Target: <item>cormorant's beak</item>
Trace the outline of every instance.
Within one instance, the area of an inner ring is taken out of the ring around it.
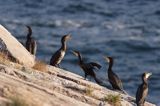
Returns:
[[[78,56],[78,53],[75,51],[70,51],[76,56]]]
[[[109,64],[110,60],[107,56],[103,56],[103,57]]]
[[[67,35],[66,39],[69,40],[71,39],[71,34],[67,34]]]
[[[152,74],[153,73],[146,73],[146,78],[148,79]]]

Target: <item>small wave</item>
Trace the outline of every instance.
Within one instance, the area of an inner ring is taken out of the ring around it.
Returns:
[[[116,48],[116,50],[118,50],[120,52],[134,53],[137,52],[150,52],[154,51],[158,49],[157,46],[153,45],[151,45],[147,42],[142,40],[131,40],[127,39],[129,40],[110,40],[105,43],[108,45],[108,46]]]
[[[108,22],[103,22],[102,25],[103,26],[108,29],[116,30],[120,30],[126,28],[125,24],[122,23],[117,21],[112,22],[110,21],[106,21]]]
[[[76,13],[82,11],[92,11],[92,9],[87,6],[86,6],[83,4],[73,4],[75,5],[71,4],[69,5],[62,10],[63,12]]]
[[[32,22],[32,25],[42,27],[50,27],[54,28],[59,27],[70,28],[74,28],[72,29],[77,28],[81,28],[81,27],[85,28],[88,27],[86,28],[94,26],[92,25],[94,24],[85,21],[77,20],[79,21],[69,19],[67,20],[55,20],[44,22],[46,21],[42,22],[44,21],[40,21],[36,22],[38,21]]]
[[[104,7],[94,3],[87,3],[83,2],[83,3],[76,4],[72,4],[68,5],[67,6],[63,8],[62,12],[67,13],[75,14],[84,13],[88,13],[100,15],[108,17],[113,17],[111,18],[118,16],[119,15],[118,12],[113,12],[108,9],[102,8]]]
[[[62,27],[60,26],[65,27],[76,27],[77,28],[82,26],[83,24],[83,22],[79,22],[70,20],[63,20],[65,21],[61,20],[56,20],[55,22],[54,20],[54,24],[58,27]]]

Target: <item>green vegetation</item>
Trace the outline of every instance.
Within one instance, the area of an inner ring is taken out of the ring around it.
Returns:
[[[120,103],[121,99],[121,96],[120,95],[116,95],[108,94],[110,95],[106,95],[104,98],[104,102],[105,101],[114,106],[121,106],[121,101]]]
[[[87,87],[85,90],[85,94],[89,96],[94,96],[92,95],[93,89],[92,87],[91,87]]]

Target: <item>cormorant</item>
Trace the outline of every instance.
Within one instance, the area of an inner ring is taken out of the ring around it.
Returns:
[[[148,93],[148,80],[147,82],[148,78],[153,74],[151,73],[143,73],[142,76],[142,82],[143,80],[142,84],[138,87],[136,94],[136,102],[137,106],[144,106],[145,99]]]
[[[106,61],[107,60],[108,63],[109,61],[108,75],[108,79],[113,88],[113,89],[121,91],[124,93],[126,92],[123,90],[122,80],[121,82],[120,78],[112,71],[112,67],[114,62],[112,57],[104,57]]]
[[[34,41],[34,37],[33,39],[31,35],[32,35],[32,30],[30,26],[26,26],[28,29],[27,39],[26,44],[26,48],[31,54],[36,55],[37,45],[35,39]]]
[[[82,70],[84,71],[85,75],[85,80],[88,75],[94,78],[97,83],[102,83],[96,78],[96,74],[94,73],[94,69],[97,69],[95,68],[100,69],[101,67],[102,66],[95,62],[84,63],[84,60],[83,62],[82,57],[79,51],[72,51],[74,55],[78,57],[79,61],[78,63]]]
[[[61,67],[59,65],[63,58],[64,58],[65,54],[67,48],[66,43],[67,40],[71,39],[71,35],[69,33],[68,35],[64,35],[61,40],[61,42],[62,44],[60,49],[54,53],[50,60],[50,65],[58,67]]]

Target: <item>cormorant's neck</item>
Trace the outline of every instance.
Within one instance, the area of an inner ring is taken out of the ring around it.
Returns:
[[[31,39],[32,31],[29,31],[27,35],[27,39]]]
[[[31,35],[27,35],[27,38],[28,40],[31,39]]]
[[[113,63],[113,61],[110,61],[109,64],[108,72],[109,71],[113,70],[112,69]]]
[[[83,62],[81,54],[78,54],[79,62],[81,65]]]
[[[148,85],[148,82],[146,78],[143,78],[143,83],[147,85]]]
[[[65,51],[66,51],[67,47],[66,46],[66,41],[62,41],[61,43],[62,43],[61,49]]]

